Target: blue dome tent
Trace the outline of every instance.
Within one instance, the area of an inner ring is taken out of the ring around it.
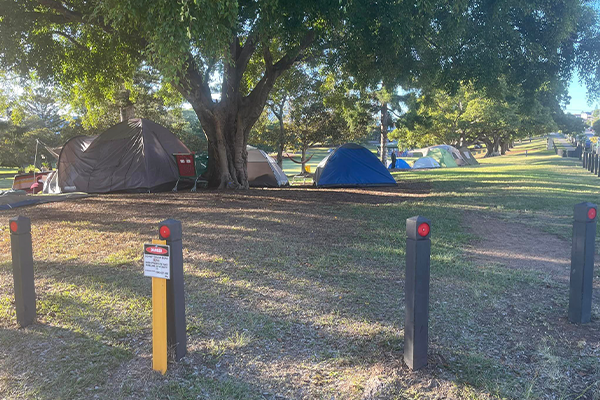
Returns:
[[[395,166],[392,168],[397,169],[411,169],[410,165],[404,160],[399,158],[396,160]],[[389,162],[388,165],[388,169],[391,168],[391,162]]]
[[[389,172],[373,153],[367,149],[359,145],[352,143],[348,143],[339,147],[320,162],[315,171],[313,182],[318,187],[353,187],[376,186],[395,186],[396,182]]]

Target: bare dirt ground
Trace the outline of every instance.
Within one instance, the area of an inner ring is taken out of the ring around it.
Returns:
[[[523,340],[519,348],[526,356],[525,360],[540,371],[535,373],[539,378],[558,382],[562,380],[557,376],[562,368],[569,369],[567,346],[573,346],[588,350],[581,353],[582,358],[600,354],[600,326],[597,313],[600,300],[600,285],[597,278],[594,282],[593,303],[593,318],[596,320],[584,325],[571,324],[566,317],[568,300],[571,248],[571,242],[521,223],[506,221],[485,213],[469,212],[465,214],[465,224],[476,238],[465,250],[468,258],[478,267],[482,268],[489,265],[529,272],[539,272],[547,282],[545,290],[534,289],[521,293],[508,294],[503,301],[508,303],[500,307],[505,326],[520,335],[514,335],[504,344],[509,344]],[[600,399],[600,380],[592,380],[592,383],[578,399]],[[533,303],[544,308],[542,316],[530,314]],[[597,367],[591,367],[584,372],[577,372],[582,376],[598,374]],[[548,398],[554,398],[559,391],[547,393]],[[481,318],[482,323],[489,323],[493,318]],[[595,271],[599,266],[599,257],[596,253]],[[551,351],[549,343],[553,343],[557,346]]]
[[[542,232],[525,224],[504,221],[495,217],[481,213],[467,213],[466,218],[469,228],[478,238],[466,252],[476,263],[496,263],[510,268],[532,270],[537,270],[548,274],[556,278],[568,279],[570,267],[571,243],[548,233]]]
[[[422,203],[430,193],[430,184],[400,184],[397,188],[313,190],[307,188],[144,195],[108,195],[3,212],[2,219],[19,214],[32,216],[39,306],[37,326],[16,330],[12,313],[8,230],[0,232],[0,398],[79,398],[326,399],[481,399],[516,398],[561,399],[592,399],[599,373],[596,360],[600,353],[600,323],[573,327],[565,317],[564,288],[570,245],[550,235],[545,236],[482,214],[466,214],[465,223],[477,237],[468,250],[472,263],[464,259],[462,250],[451,249],[461,229],[444,238],[443,220],[454,212]],[[189,352],[182,362],[171,364],[165,378],[151,371],[151,342],[148,280],[140,275],[140,244],[157,236],[157,221],[171,217],[184,221],[184,257]],[[437,213],[433,229],[429,367],[412,373],[403,363],[404,219],[417,213]],[[530,273],[551,271],[544,284]],[[87,351],[94,365],[83,364],[85,357],[73,356]],[[526,239],[535,236],[544,248]]]

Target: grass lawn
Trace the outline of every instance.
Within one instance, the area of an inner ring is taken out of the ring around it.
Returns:
[[[3,190],[12,188],[12,184],[14,176],[17,172],[17,168],[12,168],[0,167],[0,190]]]
[[[599,399],[600,385],[600,278],[596,270],[592,323],[580,326],[567,323],[568,267],[547,256],[559,251],[569,255],[573,204],[582,201],[600,202],[600,180],[581,168],[578,162],[545,151],[545,138],[517,145],[510,155],[480,160],[482,166],[394,173],[398,188],[316,190],[303,188],[140,195],[109,195],[1,212],[0,257],[0,398],[229,399]],[[142,274],[141,245],[156,237],[158,221],[170,217],[183,221],[188,355],[180,363],[171,363],[165,377],[151,370],[151,281]],[[429,367],[413,373],[403,365],[405,219],[420,214],[432,219]],[[16,329],[7,218],[20,214],[32,217],[38,315],[38,323],[25,329]],[[493,249],[481,227],[501,227],[506,230],[506,249],[501,235]],[[523,238],[531,252],[525,254],[514,237]]]

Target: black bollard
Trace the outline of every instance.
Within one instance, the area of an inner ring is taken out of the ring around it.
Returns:
[[[32,249],[31,226],[30,218],[19,216],[8,220],[11,234],[11,247],[13,270],[15,301],[17,323],[22,327],[26,327],[33,323],[36,317],[36,298],[34,280]]]
[[[170,278],[167,282],[167,340],[170,347],[175,347],[175,360],[178,361],[187,354],[187,346],[185,311],[184,283],[183,266],[182,241],[182,222],[172,219],[163,220],[159,225],[159,235],[160,239],[165,240],[170,247],[171,254],[170,263]]]
[[[583,163],[582,165],[584,169],[587,167],[587,152],[583,152]]]
[[[404,354],[404,360],[408,367],[414,370],[419,369],[427,365],[428,340],[428,315],[430,268],[430,251],[431,247],[430,236],[430,219],[419,216],[407,219],[406,227],[407,232],[406,253],[405,300]]]
[[[588,171],[591,172],[593,167],[594,155],[593,153],[590,153],[590,157],[588,161]]]
[[[569,302],[569,321],[577,324],[590,322],[591,317],[592,290],[595,244],[597,205],[587,202],[576,204],[574,210],[574,217],[572,247]]]

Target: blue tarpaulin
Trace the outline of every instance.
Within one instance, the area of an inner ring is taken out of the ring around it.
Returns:
[[[314,182],[317,187],[346,187],[369,186],[395,186],[396,182],[384,165],[378,159],[371,151],[359,145],[352,143],[348,143],[339,147],[322,160],[315,171]]]

